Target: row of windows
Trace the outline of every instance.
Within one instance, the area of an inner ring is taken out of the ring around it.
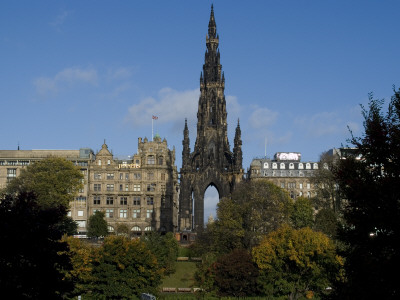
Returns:
[[[146,184],[146,191],[149,192],[155,192],[156,190],[156,183]],[[129,191],[129,184],[120,184],[119,187],[118,191]],[[109,192],[114,192],[115,190],[115,185],[113,184],[106,184],[106,191]],[[102,189],[102,184],[93,184],[93,191],[98,192],[100,192]],[[140,192],[141,190],[141,185],[139,184],[134,184],[133,187],[133,191],[136,192]],[[165,190],[165,185],[161,185],[161,189],[164,190]]]
[[[129,173],[119,173],[119,180],[129,180],[130,178]],[[115,178],[115,174],[113,173],[106,173],[104,177],[105,179],[110,180],[114,180]],[[96,180],[101,180],[102,178],[102,173],[94,173],[93,177],[95,181]],[[154,177],[154,173],[150,172],[151,173],[147,173],[146,176],[147,180],[153,180],[155,176]],[[136,180],[140,180],[141,178],[141,173],[133,173],[133,179]],[[161,173],[160,176],[161,180],[166,180],[166,175],[165,173]]]
[[[147,164],[150,165],[155,165],[156,163],[156,159],[154,155],[151,155],[147,157]],[[158,158],[158,165],[163,165],[164,163],[164,159],[162,156]],[[97,163],[100,167],[102,165],[102,161],[100,158]],[[109,158],[107,161],[107,165],[111,165],[111,161]],[[140,161],[138,160],[136,160],[136,164],[139,165],[140,163]]]
[[[105,217],[108,218],[113,218],[118,217],[122,219],[126,219],[131,216],[131,218],[136,219],[141,218],[141,209],[132,209],[130,214],[128,213],[128,209],[122,209],[116,210],[114,210],[120,214],[116,216],[113,209],[106,209],[105,212]],[[152,218],[153,214],[153,209],[146,209],[145,211],[144,209],[145,216],[147,219]],[[93,215],[96,211],[98,210],[93,210]]]
[[[281,182],[280,185],[281,188],[283,188],[287,187],[288,189],[292,189],[296,188],[296,182],[288,182],[286,186],[285,183],[286,182]],[[306,187],[307,189],[311,189],[311,185],[310,183],[306,183]],[[303,183],[299,183],[299,189],[303,189],[304,186]]]
[[[272,169],[277,169],[278,167],[278,163],[275,162],[271,163],[265,162],[263,166],[264,166],[264,169],[268,169],[270,166],[271,164]],[[318,163],[312,163],[314,164],[308,163],[305,164],[305,169],[311,169],[311,166],[313,166],[313,169],[318,169]],[[279,169],[286,169],[286,164],[284,163],[279,163]],[[291,169],[295,169],[295,164],[293,163],[289,163],[288,168]],[[304,169],[304,164],[302,163],[298,163],[298,169]]]
[[[105,204],[108,205],[114,205],[115,201],[118,201],[118,197],[108,196],[106,196],[105,200]],[[136,206],[140,206],[141,204],[141,196],[133,196],[132,205]],[[154,203],[154,197],[152,196],[145,196],[144,200],[146,205],[153,205]],[[128,197],[126,196],[120,196],[119,199],[119,204],[122,205],[128,205]],[[100,205],[101,203],[101,196],[99,195],[95,195],[97,196],[93,196],[93,204],[96,205]],[[85,200],[86,202],[86,197]]]

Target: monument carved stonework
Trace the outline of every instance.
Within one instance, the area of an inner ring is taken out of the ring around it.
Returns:
[[[225,80],[220,62],[219,43],[219,38],[217,34],[213,8],[212,6],[206,40],[207,49],[205,55],[205,61],[200,78],[200,95],[198,104],[197,123],[197,135],[193,153],[190,149],[189,130],[185,119],[182,158],[182,167],[180,172],[179,225],[179,230],[191,230],[204,227],[204,193],[209,186],[214,186],[217,190],[220,198],[227,196],[232,192],[236,184],[243,179],[242,158],[242,146],[240,125],[238,121],[235,134],[233,151],[231,151],[227,135],[227,115],[224,91],[225,85]]]

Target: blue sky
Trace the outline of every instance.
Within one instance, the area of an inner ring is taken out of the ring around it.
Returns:
[[[199,93],[199,79],[204,61],[205,44],[211,1],[2,1],[0,5],[0,84],[1,118],[0,149],[16,149],[19,142],[21,149],[75,149],[89,147],[96,151],[100,149],[104,139],[116,156],[136,154],[138,137],[151,137],[151,115],[158,115],[154,131],[166,138],[171,148],[175,145],[177,165],[180,169],[184,120],[188,118],[192,150],[195,141],[197,104]],[[356,135],[362,134],[362,121],[359,104],[367,104],[369,91],[379,98],[391,99],[393,84],[400,87],[400,47],[398,13],[400,9],[400,1],[228,1],[214,1],[215,15],[220,42],[221,62],[226,80],[225,92],[228,111],[228,134],[232,148],[235,125],[239,117],[242,131],[244,166],[246,170],[254,157],[264,156],[266,138],[268,157],[279,151],[302,152],[302,161],[316,161],[321,153],[333,147],[340,147],[349,138],[348,125]]]

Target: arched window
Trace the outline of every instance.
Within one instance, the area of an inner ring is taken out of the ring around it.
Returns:
[[[147,232],[154,231],[154,228],[152,226],[148,226],[144,228],[146,229],[143,231]]]
[[[272,166],[273,169],[277,169],[277,163],[273,163]]]
[[[313,169],[318,169],[318,163],[314,163],[313,165]]]
[[[269,168],[269,165],[266,161],[264,164],[264,168],[267,169]]]
[[[285,169],[285,164],[284,163],[280,163],[280,169]]]
[[[294,163],[290,163],[289,165],[289,169],[294,169]]]
[[[311,169],[311,164],[310,163],[306,163],[306,169]]]
[[[155,159],[154,155],[151,155],[147,157],[147,164],[150,165],[154,165],[155,163]]]
[[[141,232],[141,228],[139,226],[135,226],[133,227],[132,227],[131,231],[134,232]]]
[[[304,169],[303,163],[299,163],[298,165],[298,169]]]
[[[163,165],[163,157],[162,156],[158,158],[158,163],[159,165]]]

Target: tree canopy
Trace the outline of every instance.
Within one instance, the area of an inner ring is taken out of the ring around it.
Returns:
[[[340,275],[340,269],[343,263],[343,259],[336,255],[336,251],[335,246],[331,240],[322,233],[313,231],[307,227],[297,230],[285,225],[277,230],[268,234],[259,245],[252,250],[253,258],[261,272],[259,281],[266,295],[283,296],[287,296],[291,299],[299,299],[300,296],[309,297],[312,295],[321,295]]]
[[[400,294],[400,287],[396,278],[393,274],[397,274],[400,264],[400,250],[398,246],[400,241],[400,99],[400,90],[393,95],[386,111],[383,110],[384,100],[374,99],[371,93],[368,108],[362,107],[364,119],[364,134],[360,137],[352,137],[350,141],[355,148],[354,155],[350,155],[341,160],[337,175],[341,190],[348,205],[344,211],[345,227],[340,233],[340,237],[348,246],[346,253],[346,273],[348,277],[347,284],[339,289],[343,293],[339,296],[343,299],[361,298],[366,299],[397,299]]]
[[[73,199],[79,188],[82,188],[82,184],[83,176],[79,168],[75,166],[72,162],[63,158],[51,157],[37,161],[27,166],[26,169],[21,169],[21,174],[9,183],[6,188],[5,192],[10,194],[26,192],[32,192],[36,194],[38,203],[42,208],[47,208],[57,206],[69,207],[69,204]]]
[[[97,210],[94,214],[89,217],[87,229],[87,236],[93,238],[95,238],[104,237],[108,235],[108,224],[106,220],[105,219],[105,212]]]

